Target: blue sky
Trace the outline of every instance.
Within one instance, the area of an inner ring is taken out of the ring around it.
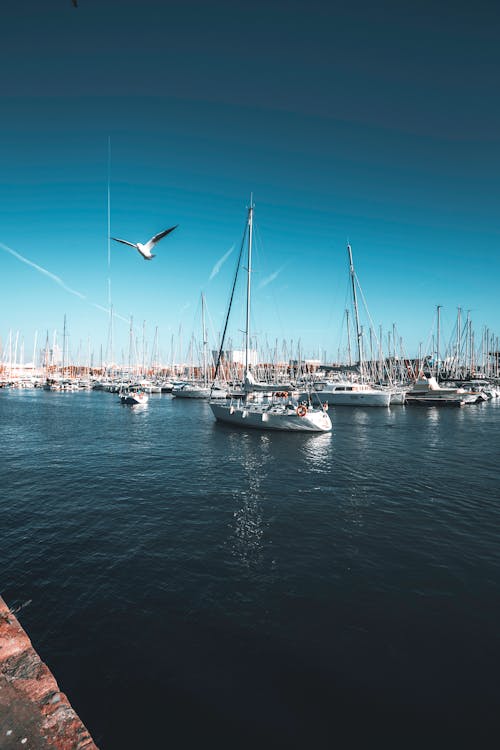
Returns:
[[[498,283],[500,267],[498,198],[500,185],[499,18],[490,2],[467,10],[440,4],[381,3],[376,9],[367,3],[259,2],[251,4],[186,2],[176,9],[158,1],[80,0],[78,10],[67,1],[28,2],[2,11],[3,43],[0,53],[0,333],[4,347],[10,330],[19,331],[29,352],[36,329],[40,340],[62,327],[66,313],[72,353],[90,337],[94,353],[108,344],[107,300],[107,192],[108,142],[111,138],[111,234],[139,242],[176,223],[180,227],[158,246],[157,257],[149,264],[131,249],[111,243],[111,284],[115,323],[115,360],[128,349],[128,316],[141,333],[144,320],[150,345],[157,325],[164,357],[169,358],[171,337],[182,329],[183,350],[200,326],[199,293],[205,291],[214,337],[221,329],[237,252],[242,235],[250,191],[254,193],[256,228],[253,328],[261,344],[300,340],[304,354],[338,354],[348,293],[346,242],[352,243],[356,268],[373,324],[387,333],[395,322],[408,354],[430,341],[437,303],[442,305],[443,338],[451,335],[458,306],[470,311],[478,341],[483,325],[500,334]],[[244,322],[236,316],[230,333],[236,344]],[[52,277],[18,259],[6,247],[50,273]],[[217,274],[210,278],[214,266],[227,254]]]

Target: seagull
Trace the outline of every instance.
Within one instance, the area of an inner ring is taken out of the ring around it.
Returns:
[[[155,257],[151,252],[155,245],[164,237],[177,228],[178,224],[155,235],[145,244],[139,243],[132,243],[125,240],[112,237],[110,238],[113,240],[130,246],[136,248],[145,260],[150,260]]]

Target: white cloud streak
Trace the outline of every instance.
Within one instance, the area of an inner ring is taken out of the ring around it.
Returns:
[[[261,281],[258,287],[260,289],[265,287],[273,282],[281,273],[284,270],[285,266],[282,266],[277,270],[272,273]]]
[[[215,264],[213,268],[209,277],[209,281],[213,279],[219,272],[221,268],[224,263],[230,256],[234,249],[234,244]]]

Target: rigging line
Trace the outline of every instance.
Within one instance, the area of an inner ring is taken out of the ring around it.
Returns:
[[[383,356],[383,342],[379,340],[377,335],[376,330],[367,305],[366,300],[364,296],[363,291],[356,273],[355,274],[355,280],[360,293],[364,308],[370,324],[370,329],[372,333],[375,343]],[[385,356],[384,360],[383,369],[391,382],[390,374],[385,363]]]
[[[408,357],[403,343],[401,341],[401,353],[403,358],[403,362],[404,364],[407,360],[408,362],[410,367],[412,378],[416,379],[415,367],[414,366],[411,362],[410,358]]]
[[[370,329],[376,345],[383,357],[383,342],[379,340],[376,331],[374,324],[369,311],[363,291],[358,278],[355,273],[355,280],[360,293],[364,308],[368,318],[370,325]],[[383,361],[383,368],[388,378],[391,385],[392,385],[392,382],[389,370],[387,368],[384,356]],[[389,354],[390,357],[390,351]]]
[[[419,361],[419,370],[416,377],[419,377],[421,371],[423,373],[424,366],[424,362],[428,357],[428,353],[431,346],[432,336],[433,338],[433,333],[437,319],[437,313],[435,313],[432,321],[431,328],[428,335],[428,338],[422,353],[422,362]]]
[[[352,307],[352,286],[350,278],[350,274],[348,274],[347,279],[345,290],[343,311],[343,315],[340,330],[337,335],[338,347],[339,352],[342,346],[343,348],[344,338],[344,321],[346,318],[345,312],[348,307]]]
[[[107,251],[108,273],[108,307],[111,308],[111,249],[110,245],[111,237],[111,221],[110,217],[111,209],[110,186],[111,160],[111,137],[108,135],[108,147],[107,192]]]
[[[262,237],[259,228],[258,224],[254,219],[253,226],[255,241],[255,254],[258,260],[261,259],[261,268],[269,267]],[[279,334],[283,337],[285,333],[285,329],[283,325],[279,307],[276,295],[275,287],[271,284],[271,289],[268,291],[271,296],[277,323],[279,327]],[[282,271],[287,264],[286,263],[280,267],[278,274]],[[267,273],[264,279],[268,278]],[[258,289],[262,288],[259,284]],[[254,321],[252,313],[252,320]]]
[[[379,346],[381,343],[378,339],[373,321],[370,314],[359,280],[355,273],[355,280],[361,296],[364,308],[368,318],[374,337],[375,341]]]
[[[212,392],[219,370],[227,329],[235,291],[240,266],[248,228],[248,222],[246,222],[239,253],[232,287],[228,307],[222,336],[218,354],[216,366],[211,388],[211,392]]]
[[[217,341],[216,331],[212,317],[208,308],[206,305],[206,315],[208,320],[207,329],[208,329],[207,334],[207,341],[211,335],[211,341]],[[211,363],[210,365],[211,369],[215,363],[213,354],[213,350],[209,350],[209,359]]]
[[[343,340],[344,322],[349,322],[346,313],[346,307],[344,306],[343,316],[342,317],[340,330],[340,334],[338,338],[338,351],[337,356],[340,364],[340,352],[343,345]],[[343,350],[343,354],[344,352],[346,350]]]

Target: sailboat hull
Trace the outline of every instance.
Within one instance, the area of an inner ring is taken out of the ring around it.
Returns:
[[[322,391],[319,395],[321,399],[330,404],[340,406],[344,405],[347,406],[388,407],[391,400],[391,394],[377,391],[367,392],[356,392]]]
[[[172,395],[177,398],[204,399],[206,400],[210,398],[218,398],[225,399],[227,395],[226,390],[216,389],[211,391],[210,387],[205,387],[203,386],[186,384],[181,386],[175,386],[172,390]]]
[[[322,402],[325,402],[331,405],[341,406],[388,407],[391,402],[391,392],[379,390],[360,385],[336,385],[325,385],[322,389],[317,388],[317,393]],[[307,396],[307,392],[299,396],[299,400]]]
[[[191,385],[186,385],[184,386],[174,387],[172,390],[173,397],[178,398],[201,399],[208,399],[210,396],[210,388],[201,386]]]
[[[213,414],[218,421],[247,428],[294,432],[326,432],[332,430],[332,424],[329,416],[324,410],[308,410],[305,416],[298,416],[295,410],[288,411],[279,406],[264,409],[259,405],[228,404],[210,403]]]

